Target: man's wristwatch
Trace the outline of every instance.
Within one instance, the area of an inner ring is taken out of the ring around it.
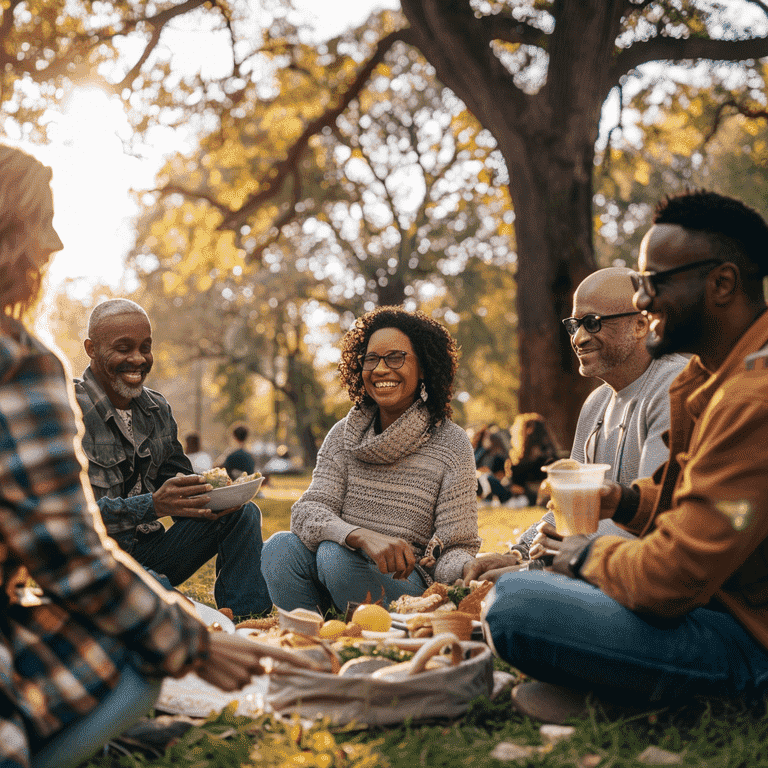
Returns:
[[[587,536],[581,535],[575,535],[564,538],[561,547],[554,559],[552,566],[552,570],[572,578],[580,578],[580,570],[587,558],[592,541]]]

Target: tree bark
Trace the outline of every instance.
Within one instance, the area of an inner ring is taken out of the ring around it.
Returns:
[[[573,294],[580,281],[596,268],[592,237],[592,168],[601,108],[611,86],[610,71],[625,0],[557,0],[552,9],[557,24],[547,43],[550,58],[546,83],[535,93],[523,93],[491,48],[485,22],[474,15],[467,0],[402,0],[403,10],[417,39],[416,45],[435,68],[438,78],[455,92],[495,138],[508,167],[515,220],[518,264],[517,268],[520,371],[519,404],[521,411],[535,411],[544,415],[563,448],[570,448],[580,407],[595,383],[579,376],[575,358],[561,320],[570,314]],[[520,40],[535,38],[535,29],[521,23]]]

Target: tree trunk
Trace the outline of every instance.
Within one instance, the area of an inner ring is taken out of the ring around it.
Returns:
[[[579,376],[577,362],[561,320],[571,314],[573,292],[582,279],[596,268],[591,247],[591,219],[572,202],[591,194],[591,183],[564,173],[562,168],[550,176],[542,147],[532,144],[527,147],[524,164],[512,162],[510,172],[516,175],[510,191],[516,213],[518,338],[520,366],[519,408],[521,412],[537,412],[544,416],[562,448],[570,449],[580,408],[595,383]]]
[[[562,448],[570,448],[580,407],[595,383],[579,376],[575,359],[561,320],[570,314],[573,292],[580,281],[596,268],[592,244],[592,166],[601,108],[609,89],[608,75],[626,0],[557,0],[550,9],[557,22],[548,40],[549,62],[546,83],[535,93],[523,93],[493,51],[486,23],[476,16],[468,0],[400,0],[422,54],[434,66],[439,79],[456,93],[495,139],[509,169],[510,191],[514,206],[518,264],[517,270],[520,371],[519,407],[523,411],[536,411],[545,416]]]

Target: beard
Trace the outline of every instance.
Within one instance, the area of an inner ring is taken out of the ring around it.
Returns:
[[[129,399],[133,399],[139,396],[143,390],[143,384],[132,387],[126,384],[120,379],[114,379],[113,386],[114,390],[122,397]]]
[[[143,382],[152,367],[143,366],[137,369],[132,366],[119,365],[115,370],[115,375],[111,377],[113,389],[122,397],[128,399],[133,399],[139,396],[143,390]],[[142,375],[142,383],[132,386],[124,382],[120,376],[123,373],[140,371]]]
[[[661,337],[654,332],[649,333],[646,339],[646,348],[652,358],[657,359],[665,355],[681,352],[697,353],[704,335],[705,321],[705,310],[704,291],[688,306],[678,306],[671,310],[667,309],[664,313]]]
[[[596,358],[588,363],[579,362],[579,372],[581,376],[589,378],[600,378],[622,364],[632,355],[636,352],[638,343],[629,330],[626,334],[612,343],[597,351]]]

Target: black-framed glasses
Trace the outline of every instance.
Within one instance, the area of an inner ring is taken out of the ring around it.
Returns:
[[[574,337],[581,325],[591,334],[595,334],[600,332],[603,321],[640,314],[637,310],[632,312],[628,312],[609,315],[600,315],[592,313],[587,314],[580,318],[573,317],[565,318],[562,322],[570,336]]]
[[[630,278],[635,291],[639,291],[641,286],[646,295],[650,298],[656,297],[657,293],[658,285],[663,282],[672,275],[702,267],[706,265],[712,264],[713,266],[724,263],[721,259],[709,258],[667,270],[659,271],[638,271],[631,275]]]
[[[359,358],[359,362],[363,371],[373,371],[378,365],[380,360],[383,360],[387,367],[393,370],[401,368],[404,364],[407,352],[403,351],[392,351],[383,356],[376,353],[369,353]]]

